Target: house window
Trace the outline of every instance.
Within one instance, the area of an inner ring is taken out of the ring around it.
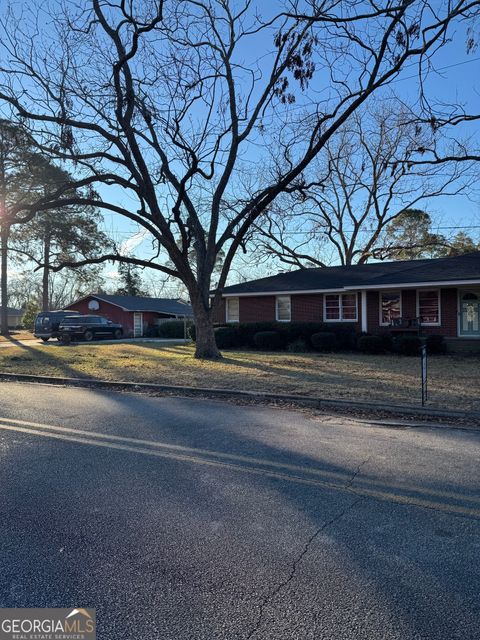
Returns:
[[[357,321],[357,293],[351,294],[326,294],[324,300],[324,315],[325,321],[339,321],[352,322]]]
[[[421,290],[417,292],[417,314],[420,318],[420,322],[425,325],[440,325],[440,294],[439,290]]]
[[[290,296],[276,296],[276,320],[282,322],[291,322],[291,300]]]
[[[380,295],[380,325],[390,325],[396,319],[401,317],[401,292],[382,292]]]
[[[341,298],[342,318],[343,321],[357,321],[357,294],[355,293],[353,294],[342,294]]]
[[[239,297],[233,297],[231,298],[226,298],[226,322],[232,323],[235,322],[239,322]]]

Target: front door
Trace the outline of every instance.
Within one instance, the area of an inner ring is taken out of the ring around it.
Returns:
[[[480,301],[478,295],[471,293],[467,293],[461,297],[460,314],[460,335],[463,336],[480,337]]]
[[[134,313],[134,337],[142,337],[143,335],[143,314],[141,313]]]

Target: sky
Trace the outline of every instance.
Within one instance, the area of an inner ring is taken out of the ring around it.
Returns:
[[[480,90],[480,50],[472,51],[467,57],[465,53],[466,34],[460,27],[452,41],[435,56],[437,73],[431,73],[426,84],[429,96],[439,102],[460,101],[473,110],[478,110]],[[480,236],[480,214],[479,193],[472,197],[461,195],[450,197],[440,197],[421,206],[433,216],[436,228],[447,235],[461,229],[472,235]],[[152,255],[151,240],[147,234],[125,218],[114,214],[104,213],[104,229],[116,240],[122,253],[133,253],[139,257],[146,258]],[[416,95],[418,86],[416,67],[406,67],[400,77],[391,85],[403,100],[409,101]],[[267,48],[271,49],[271,42],[266,46],[264,41],[256,40],[245,54],[246,60],[255,60],[265,55]],[[237,269],[233,270],[230,282],[242,276],[242,269],[251,277],[252,271],[248,266],[249,254],[237,261]],[[130,209],[132,204],[121,189],[116,189],[114,196],[115,203]],[[258,269],[257,275],[267,275],[272,267],[267,265]],[[310,83],[313,90],[322,88],[318,83],[321,79],[314,77]],[[15,5],[19,7],[31,4],[33,0],[16,0]],[[110,266],[106,269],[110,276],[114,276],[116,270]],[[0,1],[0,16],[7,5]],[[256,160],[252,154],[250,161],[254,165]],[[292,110],[299,106],[293,105]]]
[[[453,99],[477,112],[480,101],[480,51],[474,51],[469,56],[465,56],[465,34],[460,31],[455,42],[449,45],[436,56],[436,72],[430,74],[425,85],[429,96],[436,101],[448,103]],[[464,231],[473,237],[480,238],[480,192],[470,193],[451,196],[440,196],[424,202],[421,207],[431,215],[435,229],[446,236],[453,235],[458,231]],[[134,225],[127,220],[121,220],[118,216],[106,214],[105,221],[107,230],[117,235],[119,240],[132,237],[130,248],[142,258],[151,255],[148,234],[142,236]],[[417,95],[418,81],[415,67],[404,68],[401,75],[392,85],[401,98],[406,100],[413,99]],[[252,276],[251,262],[248,254],[239,257],[230,277],[230,282]],[[268,264],[256,267],[256,276],[261,277],[271,274],[271,268]],[[260,56],[263,52],[260,46],[254,54]],[[280,265],[275,265],[275,271],[287,267]],[[315,85],[315,77],[311,84]],[[471,133],[471,127],[467,131]]]

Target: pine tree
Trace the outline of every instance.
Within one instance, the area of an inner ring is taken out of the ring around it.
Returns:
[[[148,294],[144,291],[141,276],[138,269],[133,265],[126,263],[120,263],[118,269],[119,277],[120,275],[121,286],[115,291],[116,295],[141,296],[147,296]]]
[[[100,214],[91,206],[68,206],[57,209],[53,209],[40,212],[29,222],[16,228],[11,238],[17,255],[31,260],[42,269],[42,310],[47,311],[50,307],[50,282],[52,267],[65,262],[94,258],[106,250],[110,243],[107,237],[99,228],[102,219]],[[34,170],[39,184],[45,193],[52,192],[70,183],[70,175],[38,155],[35,160]]]

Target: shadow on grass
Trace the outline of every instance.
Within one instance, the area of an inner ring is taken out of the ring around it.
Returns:
[[[55,343],[33,346],[12,340],[15,345],[31,356],[33,374],[54,375],[87,379],[101,379],[124,382],[147,382],[178,386],[205,388],[222,388],[349,400],[387,402],[415,406],[420,404],[420,372],[417,359],[398,356],[367,356],[355,353],[319,354],[294,354],[248,350],[236,351],[224,350],[222,359],[214,362],[194,360],[192,345],[149,343],[114,343],[99,341],[92,343],[73,343],[67,346]],[[480,409],[480,396],[474,393],[474,384],[463,384],[463,380],[475,380],[468,372],[471,362],[441,356],[431,359],[429,407],[467,410]],[[27,360],[18,355],[19,359],[17,373],[30,373]],[[15,372],[15,358],[11,359],[12,372]]]
[[[51,348],[64,347],[59,343],[52,343],[47,352],[46,345],[38,344],[31,346],[16,340],[12,340],[15,346],[23,350],[24,354],[21,356],[9,356],[9,352],[4,355],[12,362],[26,363],[31,362],[35,362],[35,371],[32,375],[58,376],[87,379],[92,379],[93,376],[77,370],[71,366],[61,358],[51,352]],[[26,371],[11,371],[14,373],[29,373]],[[74,348],[75,345],[69,345],[66,349]],[[28,354],[32,358],[23,357]]]

